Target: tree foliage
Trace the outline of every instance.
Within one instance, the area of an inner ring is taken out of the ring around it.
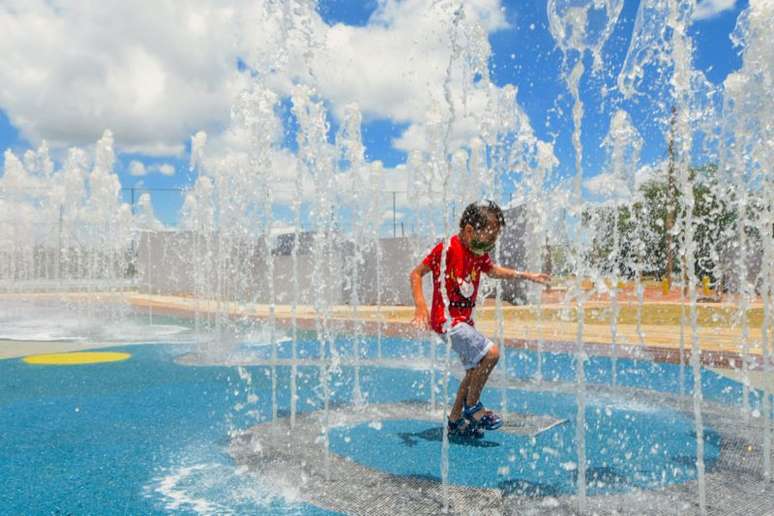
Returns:
[[[590,231],[592,242],[586,258],[596,269],[608,274],[615,273],[623,277],[631,277],[637,272],[660,279],[667,274],[670,251],[673,257],[673,274],[684,272],[685,227],[690,220],[694,235],[695,257],[695,272],[698,277],[709,276],[713,282],[721,278],[729,263],[734,260],[738,234],[735,192],[722,182],[715,165],[691,168],[689,177],[694,199],[693,208],[689,216],[685,195],[680,189],[670,185],[665,175],[646,181],[641,185],[630,203],[616,206],[599,206],[586,209],[582,221],[586,229]],[[671,207],[673,224],[669,231],[668,216]],[[747,234],[754,239],[754,230],[746,227]]]

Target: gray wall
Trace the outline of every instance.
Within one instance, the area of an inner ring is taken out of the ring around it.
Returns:
[[[381,252],[381,260],[379,260],[375,246],[362,250],[363,259],[358,268],[358,302],[365,304],[404,305],[413,304],[409,282],[409,273],[416,265],[412,250],[412,242],[407,237],[380,240]],[[348,303],[352,295],[352,274],[349,274],[343,286],[343,299]]]
[[[526,218],[526,211],[521,207],[504,210],[506,225],[501,234],[501,249],[500,264],[509,267],[519,270],[524,270],[528,268],[526,252],[523,235],[525,235],[527,227]],[[522,304],[526,302],[526,290],[522,281],[502,281],[502,296],[504,300],[514,304]]]
[[[218,290],[218,269],[223,270],[222,289],[226,298],[265,303],[270,299],[267,277],[267,264],[261,242],[232,242],[221,244],[222,266],[217,265],[217,236],[200,237],[196,243],[191,232],[156,232],[144,234],[140,240],[137,253],[138,284],[141,291],[156,294],[213,296]],[[413,303],[410,290],[408,274],[415,265],[409,238],[381,239],[381,298],[379,299],[377,287],[377,255],[375,246],[362,250],[362,260],[358,267],[358,301],[362,304],[408,305]],[[313,304],[319,296],[314,274],[317,266],[321,277],[328,279],[323,294],[331,304],[347,304],[351,300],[353,247],[351,242],[334,239],[331,261],[316,264],[311,245],[302,245],[297,260],[299,304]],[[291,304],[294,298],[293,275],[293,260],[286,245],[281,243],[273,251],[275,299],[278,304]],[[201,271],[199,281],[194,280],[196,270]]]

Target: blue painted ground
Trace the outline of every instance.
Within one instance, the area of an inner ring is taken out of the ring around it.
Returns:
[[[175,357],[191,350],[186,344],[113,347],[133,355],[125,362],[75,366],[31,366],[17,359],[0,361],[0,479],[0,514],[212,513],[243,512],[278,514],[328,514],[321,510],[297,501],[301,485],[280,485],[275,478],[258,478],[236,470],[226,451],[229,432],[271,418],[271,383],[269,367],[248,367],[257,401],[246,405],[247,391],[235,368],[182,366],[174,362]],[[694,477],[695,443],[692,420],[670,411],[644,405],[635,407],[616,399],[589,399],[587,407],[587,452],[591,492],[611,492],[683,481]],[[490,432],[477,447],[463,442],[451,444],[451,481],[459,484],[498,487],[512,492],[542,495],[573,492],[575,479],[575,398],[569,395],[509,391],[510,409],[565,418],[570,422],[545,432],[535,440]],[[440,429],[421,421],[384,421],[380,430],[366,425],[332,431],[332,449],[366,465],[402,475],[439,477]],[[429,399],[429,373],[368,367],[361,370],[362,389],[370,403]],[[622,384],[675,392],[679,383],[677,366],[619,360],[619,380]],[[705,370],[701,379],[705,397],[728,403],[739,403],[741,386]],[[299,408],[305,412],[321,407],[317,369],[300,368]],[[385,337],[381,344],[386,356],[404,357],[407,362],[428,351],[426,344]],[[544,377],[571,380],[574,373],[571,356],[545,354]],[[350,401],[354,371],[346,367],[332,377],[334,403]],[[530,376],[535,353],[510,350],[508,355],[509,375]],[[289,407],[289,367],[278,367],[280,413]],[[608,359],[592,359],[587,368],[590,381],[605,382],[609,375]],[[710,468],[718,454],[719,438],[710,428],[706,431],[705,460]],[[308,335],[299,344],[299,356],[316,356],[320,345]],[[483,402],[499,407],[500,391],[486,391]],[[352,342],[340,339],[334,343],[340,353],[350,353]],[[249,346],[250,353],[269,356],[267,346]],[[375,353],[376,340],[361,343],[370,355]],[[289,356],[290,343],[280,346],[280,356]],[[690,390],[692,379],[688,370],[686,384]]]

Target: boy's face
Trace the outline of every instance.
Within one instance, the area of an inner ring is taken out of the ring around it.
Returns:
[[[486,227],[480,230],[476,230],[472,225],[467,224],[463,230],[463,242],[470,251],[475,254],[481,256],[493,250],[500,231],[500,227],[495,217],[491,214],[488,218],[488,223]]]

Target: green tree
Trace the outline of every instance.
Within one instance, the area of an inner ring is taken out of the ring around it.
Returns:
[[[584,211],[582,222],[592,234],[592,245],[586,257],[595,268],[606,273],[616,272],[623,277],[632,277],[636,267],[640,267],[642,273],[661,279],[667,272],[670,240],[673,250],[675,274],[682,272],[683,228],[688,219],[682,193],[676,188],[670,196],[667,180],[659,177],[647,181],[640,186],[631,203],[614,207],[593,207]],[[736,215],[734,209],[734,193],[719,183],[720,179],[716,164],[691,168],[689,179],[693,189],[694,203],[692,218],[696,248],[696,273],[698,277],[708,275],[714,282],[720,277],[722,261],[729,259],[736,229]],[[675,222],[672,230],[672,238],[668,239],[667,220],[670,203],[674,205]],[[616,226],[618,231],[618,246],[614,233]]]

